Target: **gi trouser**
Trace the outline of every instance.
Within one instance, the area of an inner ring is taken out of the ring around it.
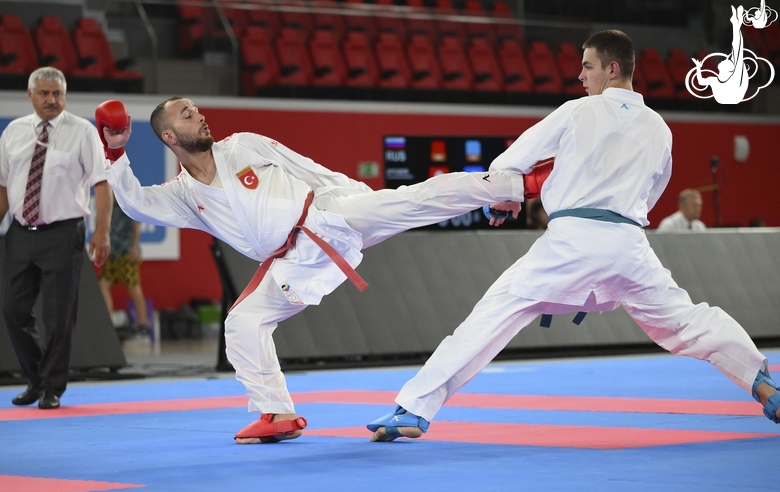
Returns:
[[[486,173],[452,173],[440,175],[414,185],[371,192],[347,188],[336,188],[315,197],[314,204],[318,209],[342,216],[348,225],[363,236],[363,247],[368,247],[408,229],[437,223],[469,212],[488,204],[509,200],[520,201],[523,194],[522,174],[507,172]],[[291,304],[283,294],[271,275],[266,275],[256,290],[231,310],[225,322],[226,350],[228,359],[236,370],[236,378],[246,386],[250,410],[264,413],[285,414],[295,412],[278,360],[272,335],[278,323],[303,310],[306,306]]]
[[[440,344],[421,370],[405,384],[395,401],[410,412],[431,421],[445,402],[493,359],[519,332],[541,314],[563,314],[581,311],[602,311],[611,309],[606,305],[597,305],[592,294],[584,306],[573,306],[526,299],[510,293],[509,290],[518,268],[519,261],[506,270],[488,290],[461,325]],[[767,370],[767,361],[740,325],[720,308],[703,303],[694,305],[686,291],[678,286],[667,273],[667,302],[660,305],[622,304],[628,313],[654,342],[670,352],[709,361],[745,391],[751,391],[752,384],[759,370]]]

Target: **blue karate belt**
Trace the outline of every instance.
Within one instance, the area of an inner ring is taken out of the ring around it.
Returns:
[[[621,215],[609,210],[592,208],[575,208],[577,209],[560,210],[549,215],[548,222],[556,218],[563,217],[575,217],[614,223],[623,223],[633,225],[641,228],[642,226],[638,223]],[[551,327],[552,315],[547,314],[543,314],[540,321],[540,326],[547,328]],[[578,325],[585,319],[586,312],[578,312],[572,322]]]

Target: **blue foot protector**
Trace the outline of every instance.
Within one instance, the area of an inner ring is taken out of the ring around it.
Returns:
[[[408,412],[404,408],[399,405],[394,411],[368,424],[367,427],[371,432],[375,432],[381,427],[385,427],[385,432],[387,436],[393,439],[403,436],[398,429],[398,427],[415,427],[420,429],[423,433],[427,432],[430,423],[423,418]]]
[[[756,392],[756,388],[763,382],[765,382],[779,391],[779,392],[773,395],[768,398],[763,410],[766,417],[776,423],[780,423],[780,419],[776,415],[779,408],[780,408],[780,389],[774,381],[766,374],[762,371],[759,371],[753,384],[752,389],[752,396],[760,403],[761,401]]]

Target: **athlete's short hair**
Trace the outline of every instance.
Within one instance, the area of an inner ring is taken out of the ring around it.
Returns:
[[[600,60],[603,68],[613,61],[619,65],[621,77],[631,81],[635,67],[635,56],[633,42],[626,34],[618,30],[605,30],[593,34],[582,46],[583,50],[589,48],[594,48],[597,56]]]
[[[170,102],[182,99],[184,98],[180,96],[174,96],[159,104],[153,111],[150,118],[151,125],[154,132],[162,142],[162,133],[171,126],[165,116],[165,109]]]

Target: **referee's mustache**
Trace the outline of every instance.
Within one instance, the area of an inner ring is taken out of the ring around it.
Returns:
[[[44,107],[44,109],[57,109],[58,107],[58,105],[56,104],[45,104]]]

